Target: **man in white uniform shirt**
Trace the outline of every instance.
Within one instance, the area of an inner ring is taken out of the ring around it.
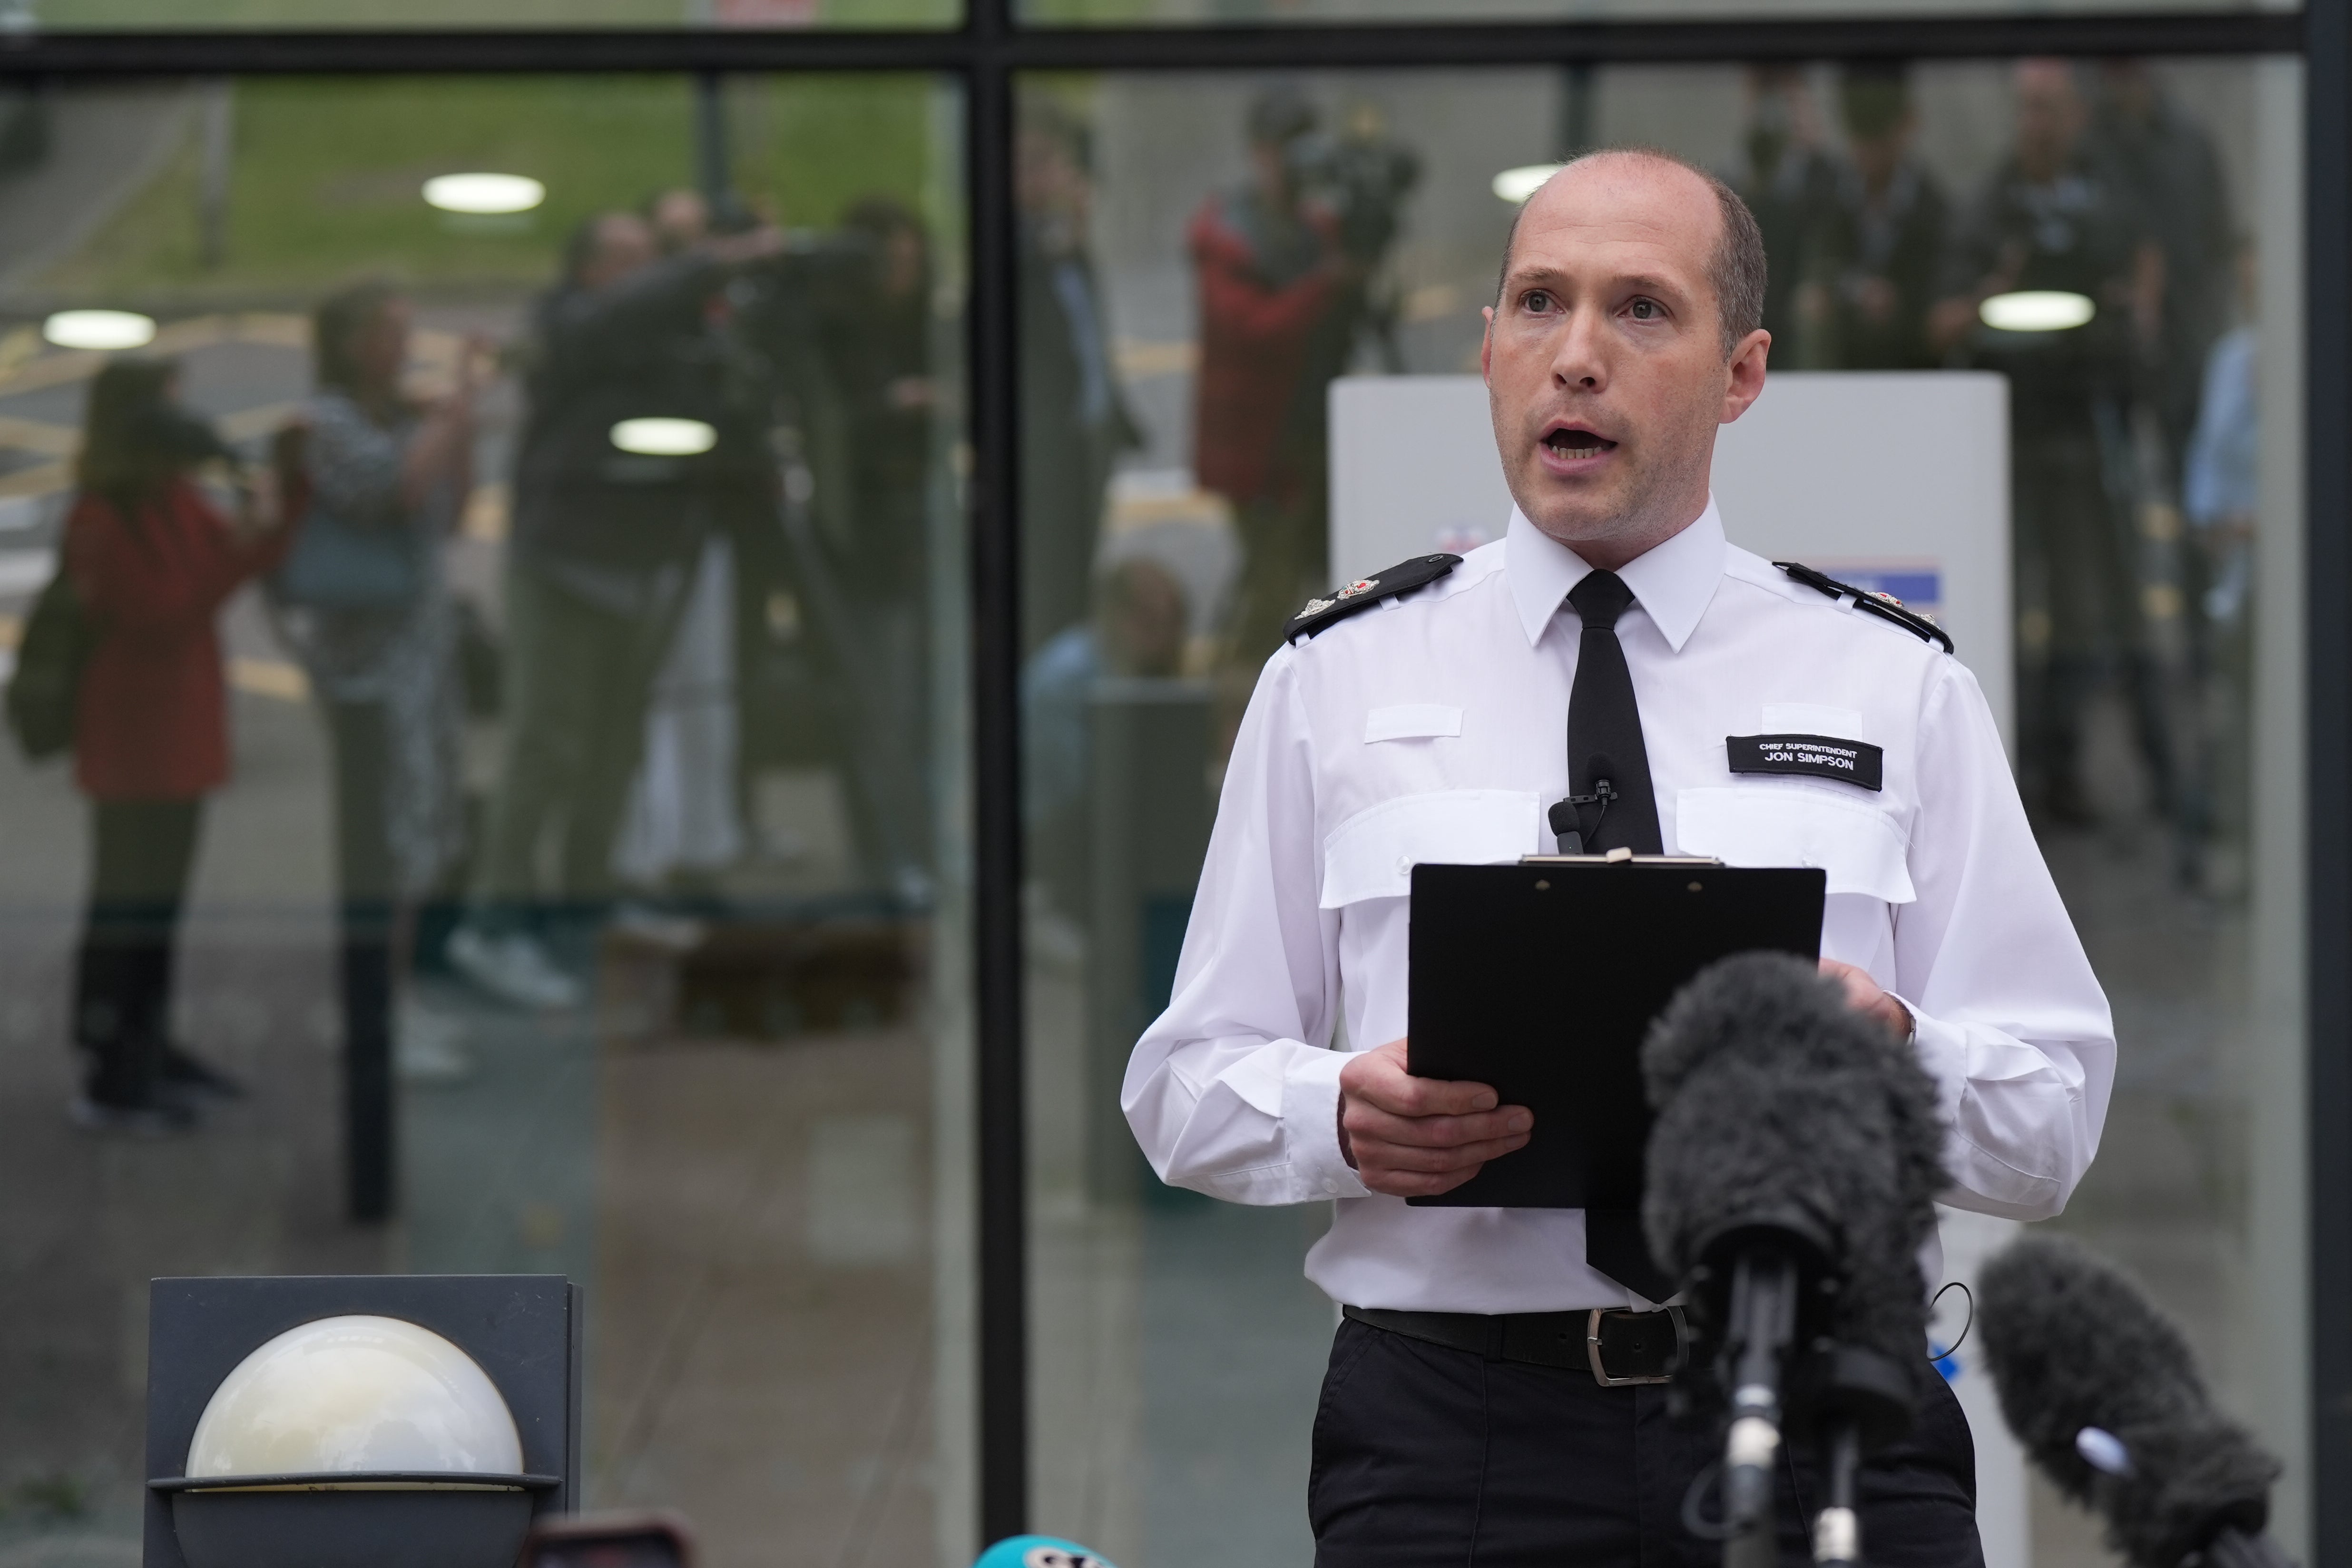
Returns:
[[[1408,889],[1414,862],[1501,862],[1576,842],[1826,869],[1822,966],[1939,1085],[1953,1205],[2028,1220],[2057,1214],[2095,1154],[2113,1074],[2111,1015],[2029,831],[1990,713],[1973,677],[1925,629],[1868,613],[1728,543],[1708,489],[1714,437],[1765,389],[1762,240],[1739,198],[1706,174],[1660,154],[1604,152],[1570,164],[1521,210],[1482,351],[1498,447],[1516,506],[1505,537],[1448,568],[1439,556],[1307,607],[1264,670],[1238,735],[1169,1008],[1138,1043],[1122,1091],[1129,1123],[1162,1179],[1238,1203],[1337,1202],[1333,1226],[1307,1255],[1307,1275],[1345,1308],[1317,1419],[1309,1508],[1322,1566],[1710,1563],[1721,1552],[1680,1524],[1685,1492],[1712,1458],[1710,1435],[1669,1425],[1664,1396],[1674,1334],[1639,1285],[1667,1290],[1642,1254],[1578,1210],[1407,1206],[1406,1196],[1445,1192],[1530,1137],[1531,1116],[1482,1085],[1413,1079],[1404,1072]],[[1975,1564],[1972,1447],[1964,1417],[1932,1377],[1912,1436],[1865,1468],[1864,1534],[1874,1564]],[[1871,763],[1759,772],[1755,736],[1822,736]],[[1818,1476],[1783,1465],[1779,1517],[1791,1533],[1822,1504]],[[1573,953],[1528,983],[1556,988],[1564,1016],[1611,977],[1577,972]]]

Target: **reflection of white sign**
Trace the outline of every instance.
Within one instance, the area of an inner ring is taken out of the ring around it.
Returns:
[[[1942,600],[1942,575],[1938,563],[1930,559],[1888,560],[1851,560],[1832,556],[1806,562],[1833,579],[1893,599],[1902,606],[1939,623]]]
[[[2006,381],[1980,373],[1789,373],[1771,375],[1762,398],[1718,437],[1713,482],[1731,540],[1769,558],[1801,561],[1839,580],[1890,595],[1931,616],[1954,637],[1958,657],[1976,673],[2006,734],[2011,707]],[[1331,584],[1344,584],[1433,548],[1460,551],[1501,535],[1512,505],[1495,449],[1486,390],[1476,376],[1344,377],[1331,385]]]

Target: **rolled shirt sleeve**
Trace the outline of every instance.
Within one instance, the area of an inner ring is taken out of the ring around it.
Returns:
[[[1338,994],[1338,911],[1318,910],[1319,865],[1311,735],[1302,712],[1289,649],[1276,654],[1255,692],[1236,739],[1168,1008],[1138,1041],[1120,1093],[1122,1108],[1148,1159],[1161,1180],[1236,1203],[1282,1205],[1369,1193],[1338,1147],[1339,1075],[1347,1055],[1327,1047]]]
[[[1908,857],[1917,900],[1895,910],[1895,991],[1915,1012],[1918,1058],[1937,1083],[1947,1130],[1946,1163],[1954,1187],[1944,1199],[1954,1206],[2021,1220],[2049,1218],[2062,1209],[2095,1154],[2114,1077],[2116,1041],[2110,1009],[2033,838],[2004,762],[2001,743],[1980,690],[1966,668],[1948,660],[1927,700],[1919,734],[1919,810]]]

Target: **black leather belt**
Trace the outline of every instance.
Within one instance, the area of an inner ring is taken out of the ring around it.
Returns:
[[[1377,1329],[1496,1360],[1590,1371],[1600,1385],[1610,1386],[1667,1383],[1681,1364],[1686,1336],[1681,1308],[1671,1307],[1645,1312],[1604,1309],[1569,1312],[1490,1315],[1342,1307],[1343,1316]]]

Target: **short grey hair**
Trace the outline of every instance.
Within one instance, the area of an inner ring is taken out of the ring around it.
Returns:
[[[1675,154],[1647,147],[1631,146],[1600,149],[1583,153],[1562,166],[1561,173],[1594,159],[1629,157],[1666,163],[1687,171],[1706,183],[1715,193],[1721,219],[1721,230],[1707,268],[1708,280],[1716,294],[1723,349],[1727,360],[1748,335],[1760,327],[1768,279],[1768,258],[1760,227],[1748,205],[1731,186],[1710,172]],[[1533,195],[1514,214],[1498,271],[1496,302],[1499,307],[1509,271],[1520,220]]]

